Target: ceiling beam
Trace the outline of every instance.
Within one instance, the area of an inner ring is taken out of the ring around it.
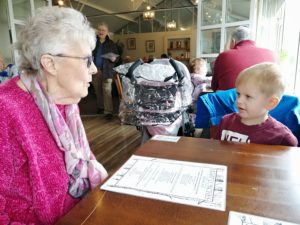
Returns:
[[[91,3],[87,1],[82,0],[78,0],[78,2],[84,5],[86,5],[90,7],[103,12],[109,14],[113,14],[116,12],[107,9],[98,5]],[[128,21],[135,22],[136,22],[135,20],[127,16],[121,15],[115,15],[115,16]]]
[[[104,17],[108,16],[112,16],[112,15],[114,16],[130,14],[134,13],[138,13],[142,15],[142,14],[144,11],[139,10],[141,11],[131,11],[117,12],[105,15],[98,15],[88,16],[88,18]],[[198,6],[181,6],[181,7],[165,8],[151,9],[151,11],[159,12],[160,11],[169,11],[181,9],[185,9],[194,8]],[[136,22],[135,20],[134,22]]]

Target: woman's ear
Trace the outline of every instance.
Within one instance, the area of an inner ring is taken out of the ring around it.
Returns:
[[[270,110],[269,111],[275,108],[278,104],[280,100],[278,97],[274,96],[273,96],[269,98],[268,103],[266,108],[268,109],[266,110]]]
[[[52,75],[56,75],[57,73],[57,69],[55,65],[55,61],[53,56],[45,54],[44,56],[43,54],[40,60],[41,65],[43,69],[47,72]]]

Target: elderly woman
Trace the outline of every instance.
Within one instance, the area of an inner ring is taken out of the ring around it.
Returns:
[[[68,8],[45,7],[37,10],[34,17],[29,19],[21,32],[17,46],[20,56],[20,75],[8,81],[0,87],[0,127],[1,131],[0,146],[0,224],[53,224],[66,213],[91,189],[97,186],[107,177],[107,173],[101,164],[97,162],[89,147],[85,132],[80,117],[77,103],[88,94],[89,82],[97,71],[92,59],[92,51],[95,46],[95,33],[84,16],[78,11]]]

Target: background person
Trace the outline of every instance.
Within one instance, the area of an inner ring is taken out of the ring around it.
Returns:
[[[119,54],[116,44],[110,39],[108,35],[109,34],[108,25],[103,22],[98,25],[97,30],[97,36],[96,47],[93,52],[94,60],[96,66],[98,70],[97,74],[93,78],[92,82],[96,93],[97,100],[98,114],[102,111],[104,105],[104,113],[107,119],[112,119],[113,115],[113,106],[112,89],[112,85],[113,77],[115,73],[113,69],[117,61],[117,57],[113,57],[107,58],[101,57],[105,54],[110,53]]]
[[[241,72],[236,81],[237,94],[236,105],[239,112],[225,115],[222,119],[218,130],[215,136],[215,139],[238,142],[276,145],[297,146],[298,142],[297,139],[289,129],[284,125],[269,115],[269,111],[275,108],[281,99],[284,91],[284,84],[282,80],[282,75],[278,67],[272,63],[262,63],[253,66]]]
[[[7,80],[8,80],[17,75],[18,75],[18,70],[16,66],[12,64],[5,65],[4,59],[1,53],[0,54],[0,83],[2,83]]]
[[[95,33],[84,16],[74,9],[61,7],[42,7],[35,12],[35,16],[29,19],[22,29],[18,38],[17,47],[20,56],[19,67],[22,75],[13,78],[0,86],[0,127],[1,131],[0,146],[0,205],[0,224],[36,224],[51,225],[68,212],[91,188],[95,188],[107,177],[107,173],[101,164],[97,162],[89,147],[88,141],[80,117],[77,103],[88,94],[89,83],[97,70],[92,60],[92,51],[95,46]]]
[[[250,40],[250,31],[247,27],[239,26],[232,34],[229,43],[230,50],[225,51],[219,54],[214,63],[212,82],[212,88],[214,91],[221,90],[227,90],[235,87],[235,81],[239,73],[243,70],[249,67],[259,63],[266,62],[277,62],[277,57],[275,53],[270,50],[262,48],[257,47],[255,41]]]
[[[142,60],[144,64],[145,63],[148,63],[148,59],[149,61],[148,56],[144,56]]]
[[[161,56],[162,59],[166,58],[167,60],[169,58],[167,54],[166,53],[162,53]]]
[[[153,55],[149,55],[148,58],[147,64],[148,63],[150,63],[154,61],[154,56]]]
[[[196,102],[201,93],[207,89],[210,88],[211,84],[211,79],[210,77],[206,77],[207,73],[207,61],[201,58],[195,58],[190,61],[190,64],[191,80],[194,86],[194,90],[192,96],[194,102]]]
[[[123,60],[124,65],[125,63],[129,63],[133,61],[131,57],[128,55],[126,55]]]

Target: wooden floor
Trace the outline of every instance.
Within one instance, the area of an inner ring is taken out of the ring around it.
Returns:
[[[126,161],[132,154],[136,148],[140,145],[141,141],[141,133],[137,130],[135,126],[121,125],[119,120],[116,115],[113,120],[106,120],[103,115],[87,116],[82,116],[82,120],[84,125],[91,149],[94,153],[98,161],[106,168],[109,173],[111,173]]]
[[[81,116],[86,132],[90,145],[91,149],[94,153],[98,161],[106,168],[109,173],[113,172],[129,158],[135,150],[141,143],[141,133],[137,130],[135,126],[123,125],[122,126],[117,116],[114,116],[114,120],[106,120],[103,114],[97,114],[97,107],[96,96],[93,89],[91,84],[89,89],[89,93],[87,97],[83,98],[80,102],[79,105]],[[117,115],[118,109],[118,97],[113,95],[115,112]]]

